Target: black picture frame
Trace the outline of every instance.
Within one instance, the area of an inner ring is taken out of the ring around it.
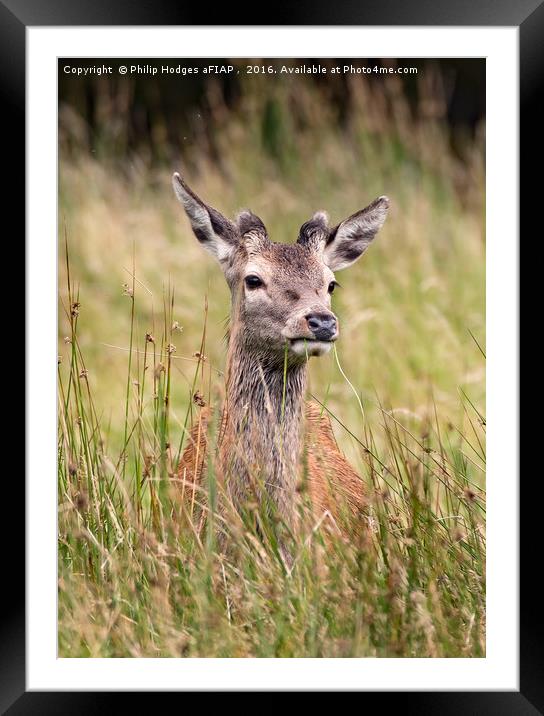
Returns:
[[[270,25],[336,25],[519,26],[520,59],[520,157],[521,163],[520,228],[526,228],[539,207],[540,182],[532,179],[542,165],[544,50],[544,1],[540,0],[495,1],[483,0],[411,0],[382,0],[378,3],[314,2],[303,0],[297,3],[279,3],[269,8]],[[24,217],[25,168],[25,32],[27,26],[114,25],[201,25],[210,15],[209,7],[156,0],[152,3],[140,0],[68,0],[0,0],[0,84],[4,143],[9,159],[3,175],[8,179],[4,196],[4,215]],[[527,714],[544,713],[544,645],[540,589],[532,589],[530,581],[538,578],[530,525],[539,524],[541,486],[535,478],[528,489],[520,489],[523,520],[521,524],[521,574],[524,580],[520,595],[519,692],[480,692],[368,693],[363,696],[365,705],[377,695],[389,709],[397,703],[404,713],[477,714]],[[126,709],[130,694],[66,692],[27,692],[25,682],[25,620],[24,519],[25,492],[22,471],[17,465],[5,481],[5,505],[19,518],[4,544],[4,605],[0,612],[0,711],[12,714],[88,714],[109,711],[108,704]],[[237,17],[231,5],[224,4],[213,11],[214,25],[259,25],[256,5]],[[136,712],[147,707],[149,694],[137,693]],[[10,246],[24,246],[24,240],[12,232]],[[32,406],[32,395],[26,394],[26,406]]]

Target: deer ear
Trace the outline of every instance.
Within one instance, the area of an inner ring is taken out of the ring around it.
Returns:
[[[330,231],[324,250],[324,261],[333,271],[340,270],[347,267],[356,261],[366,250],[385,221],[389,205],[389,199],[385,196],[381,196],[372,202],[369,206],[349,217]]]
[[[194,233],[200,243],[221,262],[225,261],[236,248],[239,242],[238,232],[235,225],[214,208],[206,204],[189,188],[177,171],[172,178],[173,188],[189,219]]]

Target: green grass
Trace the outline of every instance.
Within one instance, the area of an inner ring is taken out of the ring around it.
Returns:
[[[310,657],[331,656],[483,656],[485,652],[485,366],[485,263],[482,141],[467,144],[463,161],[452,154],[439,121],[409,122],[400,97],[395,120],[387,120],[367,93],[356,97],[359,107],[349,128],[341,130],[306,83],[277,85],[272,101],[261,85],[249,82],[239,111],[218,117],[221,166],[211,165],[198,143],[186,155],[183,169],[192,186],[227,215],[247,205],[263,218],[273,239],[293,241],[300,226],[316,209],[325,208],[336,222],[385,192],[392,200],[391,214],[373,246],[358,264],[336,276],[342,285],[333,298],[342,331],[337,354],[310,361],[310,391],[330,414],[339,444],[372,493],[370,534],[360,540],[340,538],[323,523],[298,544],[295,568],[288,574],[276,552],[272,528],[259,540],[251,518],[228,512],[229,554],[217,554],[213,528],[197,534],[192,516],[180,506],[174,468],[196,409],[195,393],[217,407],[223,394],[224,328],[230,302],[220,271],[195,240],[170,188],[170,175],[178,166],[150,166],[142,158],[116,159],[98,147],[96,156],[60,156],[59,343],[59,655],[64,656]],[[197,497],[208,505],[210,494]]]

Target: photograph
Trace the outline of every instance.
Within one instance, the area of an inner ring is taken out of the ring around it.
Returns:
[[[486,658],[486,58],[327,58],[59,57],[57,61],[58,280],[57,487],[57,656],[67,658]]]

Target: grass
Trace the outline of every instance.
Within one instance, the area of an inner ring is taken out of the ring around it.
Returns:
[[[310,392],[330,415],[339,444],[372,492],[371,533],[357,541],[347,541],[319,524],[298,547],[295,568],[287,574],[275,548],[273,528],[260,540],[250,517],[229,513],[230,552],[218,555],[213,528],[198,534],[189,510],[181,507],[174,469],[199,402],[219,405],[223,392],[224,322],[228,314],[228,293],[220,272],[194,239],[170,189],[170,174],[180,166],[153,166],[136,157],[115,159],[97,144],[95,156],[60,154],[59,331],[59,656],[72,657],[238,657],[483,656],[485,652],[485,443],[483,161],[481,138],[468,145],[462,160],[452,154],[439,120],[409,120],[401,97],[395,96],[396,110],[389,120],[361,83],[351,126],[339,130],[316,90],[303,82],[277,84],[272,91],[249,79],[239,111],[219,108],[221,167],[204,160],[203,147],[195,142],[183,161],[187,178],[207,200],[228,215],[246,204],[264,219],[273,240],[293,240],[301,223],[320,207],[336,222],[385,192],[392,198],[392,211],[381,234],[362,261],[337,276],[342,285],[333,298],[342,333],[336,354],[311,361]],[[208,494],[196,498],[209,504],[217,487],[211,475]]]

